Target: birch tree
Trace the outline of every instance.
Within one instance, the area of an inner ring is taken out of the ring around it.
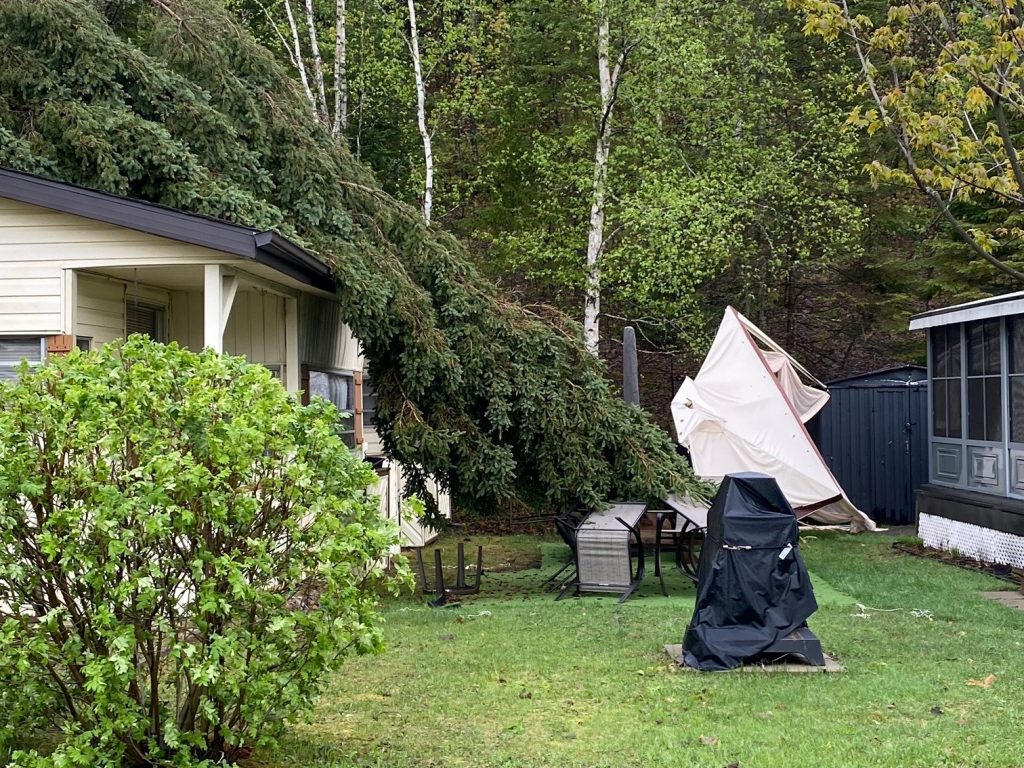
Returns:
[[[305,93],[312,107],[316,110],[316,101],[310,86],[302,50],[297,22],[289,0],[284,0],[284,7],[289,28],[291,33],[293,50],[289,51],[289,55],[298,74]],[[273,19],[264,7],[265,12],[273,25]],[[281,42],[285,43],[282,37]]]
[[[334,120],[332,128],[332,137],[337,138],[343,134],[347,128],[348,120],[347,49],[347,33],[346,0],[337,0],[336,7],[335,31],[334,78],[335,101],[334,108]]]
[[[429,224],[431,220],[434,163],[431,142],[431,136],[427,126],[425,98],[426,94],[421,62],[415,4],[414,0],[408,0],[408,10],[409,32],[408,44],[413,66],[416,91],[417,124],[423,147],[424,163],[424,184],[422,200],[422,210],[425,221]]]
[[[316,89],[316,100],[314,106],[319,119],[326,127],[330,128],[330,118],[328,112],[323,71],[323,62],[320,52],[314,12],[312,0],[304,0],[304,7],[311,52],[313,59],[313,72]]]
[[[601,268],[600,261],[605,245],[605,207],[608,167],[611,145],[613,112],[623,66],[630,48],[624,39],[613,66],[611,62],[610,41],[610,25],[607,0],[600,0],[598,22],[598,35],[597,58],[601,104],[595,148],[592,196],[586,257],[586,276],[584,314],[584,327],[587,349],[597,357],[600,337],[601,285]]]
[[[302,22],[301,26],[290,0],[283,0],[284,13],[289,35],[288,40],[282,33],[273,12],[259,0],[253,1],[268,22],[298,77],[308,102],[317,120],[327,128],[335,139],[343,136],[348,123],[347,40],[347,23],[346,0],[336,0],[334,24],[333,99],[333,116],[328,106],[328,91],[325,75],[326,66],[321,50],[314,0],[301,0]],[[308,62],[304,54],[302,38],[303,30],[310,57]]]

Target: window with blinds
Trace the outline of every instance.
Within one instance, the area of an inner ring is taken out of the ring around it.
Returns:
[[[20,337],[18,338],[0,338],[0,379],[11,379],[16,377],[20,364],[26,360],[31,363],[38,363],[44,360],[44,340],[38,337]]]
[[[164,327],[165,309],[161,306],[144,303],[130,299],[126,302],[125,323],[126,336],[138,333],[147,335],[152,339],[159,342],[166,342],[166,337]]]
[[[354,376],[349,373],[316,371],[310,370],[309,375],[309,383],[308,387],[309,395],[320,397],[333,403],[342,414],[342,418],[338,430],[345,444],[352,448],[356,447],[355,406],[355,389]]]

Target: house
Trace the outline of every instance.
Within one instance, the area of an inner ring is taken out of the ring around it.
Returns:
[[[0,377],[10,377],[21,360],[37,361],[78,348],[87,350],[133,333],[144,333],[161,342],[175,341],[195,351],[204,347],[248,358],[271,369],[289,391],[323,396],[353,417],[345,421],[345,440],[378,468],[382,514],[399,522],[406,545],[423,546],[436,534],[402,515],[403,468],[385,457],[373,424],[373,397],[357,341],[339,316],[334,278],[325,263],[275,231],[265,231],[0,168]],[[438,506],[446,514],[450,504],[445,494],[437,493]]]
[[[928,332],[929,425],[928,482],[917,492],[918,533],[927,545],[961,553],[989,562],[1024,568],[1024,291],[922,313],[911,318],[910,329]]]

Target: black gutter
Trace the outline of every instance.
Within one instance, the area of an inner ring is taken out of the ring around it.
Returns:
[[[337,287],[332,273],[329,267],[307,251],[273,230],[255,233],[256,254],[254,259],[263,264],[312,286],[331,293],[336,292]]]
[[[337,287],[329,268],[312,254],[274,231],[261,232],[252,228],[207,216],[189,213],[157,204],[124,197],[9,169],[0,168],[0,197],[6,198],[202,247],[255,261],[270,267],[305,284],[333,293]]]

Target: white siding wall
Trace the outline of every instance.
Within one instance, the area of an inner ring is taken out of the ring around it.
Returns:
[[[74,335],[91,338],[94,346],[101,346],[125,335],[125,311],[126,301],[138,300],[147,304],[167,308],[171,299],[169,293],[156,287],[135,283],[129,284],[119,280],[80,272],[77,277],[77,299]]]
[[[168,329],[169,339],[178,343],[194,351],[200,351],[204,344],[204,305],[202,291],[173,291],[170,295],[170,304],[168,314]]]
[[[434,529],[427,527],[417,520],[402,514],[400,520],[401,541],[403,546],[421,547],[435,540],[439,534]],[[446,518],[451,518],[450,498],[448,494],[440,492],[434,480],[427,480],[427,492],[434,497],[441,515]],[[392,462],[391,474],[394,480],[399,486],[397,495],[400,503],[406,494],[406,480],[404,471],[401,465]]]
[[[283,365],[286,361],[285,334],[285,298],[272,293],[240,290],[236,295],[224,335],[224,349],[228,354],[243,355],[251,362],[273,365]]]
[[[257,290],[241,289],[236,293],[224,335],[224,351],[229,354],[243,355],[252,362],[270,365],[282,365],[286,362],[285,335],[285,298],[276,294]],[[171,293],[168,321],[169,338],[195,351],[202,350],[204,343],[204,326],[203,296],[201,291],[175,291]]]
[[[125,266],[145,267],[172,264],[231,263],[232,257],[202,248],[0,197],[0,334],[48,335],[74,332],[69,314],[70,270]]]
[[[125,326],[125,283],[84,275],[79,275],[74,332],[76,336],[91,337],[95,346],[100,346],[124,336]]]
[[[341,321],[339,305],[331,300],[305,295],[300,298],[299,315],[300,356],[302,363],[310,366],[341,370],[362,370],[362,363],[357,342],[353,337],[349,328]]]
[[[23,333],[35,335],[54,334],[62,332],[62,270],[55,260],[54,245],[46,241],[52,239],[42,228],[53,223],[59,214],[47,215],[46,210],[0,198],[0,334],[14,334]]]

